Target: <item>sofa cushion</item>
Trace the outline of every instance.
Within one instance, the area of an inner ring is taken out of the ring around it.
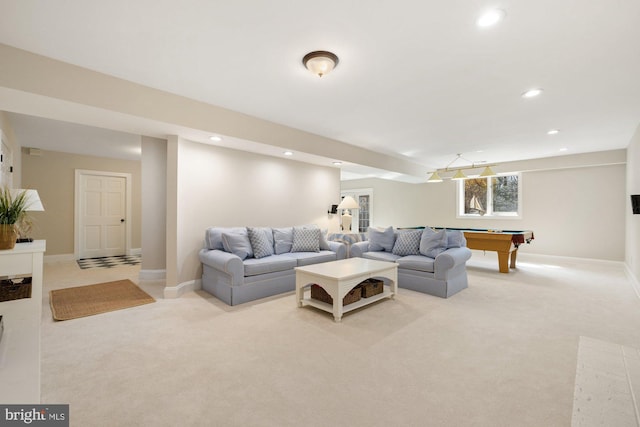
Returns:
[[[362,254],[363,259],[364,258],[383,261],[394,262],[401,257],[390,252],[378,251],[370,252],[366,252]]]
[[[263,258],[274,254],[273,234],[271,228],[254,228],[248,227],[247,229],[248,235],[253,252],[255,258]]]
[[[416,230],[399,231],[396,238],[392,251],[393,254],[402,256],[413,255],[418,255],[419,253],[420,243],[423,231],[422,229]]]
[[[326,251],[322,250],[318,252],[293,252],[286,254],[282,255],[297,260],[297,266],[302,266],[337,260],[336,259],[336,252],[330,251]]]
[[[399,264],[399,268],[410,270],[429,272],[433,273],[435,260],[431,258],[425,256],[419,255],[410,255],[398,259],[396,262]]]
[[[293,242],[293,227],[287,227],[285,228],[273,228],[274,248],[276,254],[281,254],[285,253],[290,252]]]
[[[445,230],[443,229],[437,232],[427,227],[423,232],[420,243],[420,248],[419,250],[420,254],[434,259],[439,253],[444,252],[447,248],[447,235]]]
[[[447,248],[453,248],[466,247],[466,239],[463,232],[459,230],[446,230],[447,238]]]
[[[383,251],[392,252],[396,237],[392,226],[382,230],[372,227],[368,227],[369,238],[369,251]]]
[[[223,247],[226,252],[232,253],[244,260],[245,258],[252,257],[253,253],[249,238],[245,229],[245,233],[229,233],[223,232],[222,237]]]
[[[319,245],[321,232],[319,228],[315,228],[293,227],[293,242],[291,252],[319,252],[320,248]]]
[[[243,261],[244,269],[244,275],[245,277],[281,271],[290,270],[297,266],[296,260],[285,256],[286,255],[273,255],[261,258],[250,258]]]
[[[222,240],[222,233],[247,233],[246,227],[210,227],[206,230],[205,237],[205,244],[208,249],[213,250],[213,249],[224,250],[224,246]]]

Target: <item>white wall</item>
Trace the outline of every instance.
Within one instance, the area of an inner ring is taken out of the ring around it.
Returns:
[[[625,165],[620,163],[620,153],[607,152],[578,157],[566,156],[528,162],[518,162],[518,170],[537,169],[522,173],[523,199],[523,215],[521,219],[456,219],[456,183],[449,180],[435,184],[409,184],[373,179],[346,181],[342,182],[342,189],[370,187],[374,189],[374,226],[416,226],[420,225],[456,227],[510,229],[529,229],[534,231],[535,239],[532,244],[525,247],[524,252],[533,253],[623,261],[624,257],[625,213],[629,205],[625,191]],[[504,164],[500,168],[500,172],[517,171]],[[564,169],[558,164],[563,161],[572,167]],[[554,169],[545,170],[545,163]]]
[[[637,281],[640,281],[640,215],[633,215],[631,209],[630,194],[640,194],[640,127],[638,127],[628,146],[627,153],[626,199],[625,203],[626,227],[626,253],[625,260],[627,265]]]
[[[177,221],[177,279],[179,284],[201,277],[201,265],[198,258],[198,251],[202,248],[205,230],[210,226],[289,226],[312,223],[331,230],[338,230],[338,220],[336,215],[330,216],[326,213],[331,204],[337,204],[340,198],[339,169],[330,167],[323,167],[274,157],[259,155],[186,141],[179,138],[177,160],[178,170],[177,204],[178,208]]]

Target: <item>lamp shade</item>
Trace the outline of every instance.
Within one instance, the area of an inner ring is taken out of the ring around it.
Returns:
[[[482,177],[489,177],[494,176],[497,174],[490,168],[492,167],[487,166],[480,175]]]
[[[358,209],[359,205],[354,198],[350,196],[346,196],[340,203],[337,208],[338,209]]]
[[[438,183],[443,181],[441,177],[439,175],[437,171],[436,171],[432,173],[432,174],[427,181],[427,182],[432,183]]]
[[[25,211],[43,211],[45,210],[41,201],[38,194],[37,190],[31,189],[11,189],[12,198],[15,199],[18,195],[24,192],[25,194]]]
[[[463,170],[458,169],[457,171],[451,179],[454,180],[458,180],[465,179],[466,177],[466,175],[461,171]]]

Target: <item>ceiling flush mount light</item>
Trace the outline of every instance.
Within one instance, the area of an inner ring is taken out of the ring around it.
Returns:
[[[525,98],[532,98],[540,95],[543,91],[543,89],[539,88],[535,88],[528,90],[522,94],[522,97]]]
[[[342,162],[338,161],[335,161],[334,160],[333,165],[338,166],[342,165]]]
[[[292,156],[294,153],[291,151],[285,151],[283,154],[286,156]]]
[[[338,65],[339,59],[335,54],[327,51],[315,51],[307,54],[303,57],[302,62],[307,69],[320,77],[324,76],[330,72]]]
[[[557,129],[552,129],[547,132],[548,135],[555,135],[559,133],[559,130]]]
[[[494,176],[497,174],[490,168],[498,165],[494,164],[488,164],[484,161],[477,163],[473,163],[466,159],[459,153],[454,160],[453,160],[444,168],[438,169],[432,173],[427,182],[432,183],[442,182],[443,180],[440,174],[442,173],[446,173],[455,171],[455,174],[449,178],[455,180],[462,180],[467,178],[467,175],[462,171],[466,170],[484,168],[482,172],[479,176],[484,178]],[[471,164],[464,166],[452,166],[457,160],[462,160]]]
[[[215,136],[210,136],[209,138],[211,141],[218,142],[222,140],[223,139],[219,136],[217,136],[213,135]]]
[[[494,25],[503,20],[506,15],[506,11],[499,9],[494,9],[488,11],[484,13],[478,18],[476,22],[477,26],[483,28],[490,27]]]

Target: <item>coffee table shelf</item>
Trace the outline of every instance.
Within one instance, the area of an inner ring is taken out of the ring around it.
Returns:
[[[391,291],[389,286],[384,286],[383,292],[375,295],[368,298],[362,298],[358,301],[354,302],[343,307],[343,313],[349,312],[383,299],[388,298],[392,298],[394,294]],[[333,312],[333,305],[311,298],[307,298],[303,298],[303,302],[309,305],[324,311],[331,313]]]
[[[299,308],[308,305],[332,313],[336,322],[341,322],[343,313],[355,310],[385,298],[393,298],[397,293],[397,264],[389,262],[359,258],[346,259],[301,267],[296,267],[296,300]],[[343,306],[343,299],[346,294],[363,281],[370,278],[381,278],[388,279],[389,285],[384,285],[382,293]],[[312,284],[318,284],[332,297],[333,305],[314,299],[305,297],[305,291]]]

